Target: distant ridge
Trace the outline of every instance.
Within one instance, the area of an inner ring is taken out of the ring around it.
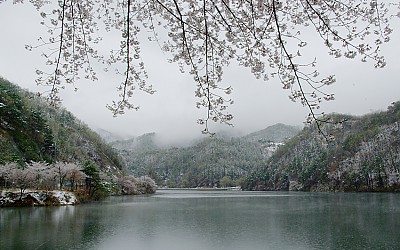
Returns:
[[[110,142],[110,145],[114,148],[119,150],[138,151],[145,151],[154,150],[158,148],[158,147],[155,141],[156,135],[157,134],[153,132],[151,133],[147,133],[140,136],[124,140],[118,140]]]
[[[232,185],[240,185],[241,181],[256,169],[262,167],[266,161],[284,142],[298,133],[301,130],[297,127],[281,124],[276,124],[260,131],[248,135],[243,137],[234,137],[229,134],[218,133],[217,136],[204,138],[184,147],[168,146],[160,146],[157,142],[157,133],[151,133],[146,134],[128,140],[116,141],[109,144],[118,150],[126,162],[128,170],[136,176],[147,175],[156,181],[159,186],[168,187],[212,187],[224,185],[220,181],[221,179],[226,184],[225,180],[230,180]]]
[[[121,136],[115,134],[104,129],[100,128],[96,128],[95,131],[98,134],[103,138],[106,143],[110,143],[116,141],[123,140],[125,139]]]
[[[281,123],[276,124],[259,131],[251,133],[243,137],[244,139],[255,142],[273,142],[277,143],[284,142],[298,134],[301,130],[301,128],[297,126],[286,125]]]

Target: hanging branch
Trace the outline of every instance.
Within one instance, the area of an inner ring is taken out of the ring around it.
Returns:
[[[60,37],[59,44],[58,54],[57,56],[55,68],[53,75],[53,82],[51,88],[51,90],[49,96],[51,105],[56,106],[56,105],[60,100],[58,96],[58,89],[57,85],[61,84],[58,78],[61,73],[59,69],[60,65],[62,50],[63,52],[64,32],[64,22],[65,18],[66,0],[63,0],[61,18],[61,28],[59,36]]]
[[[300,58],[308,41],[302,34],[302,30],[310,26],[321,39],[329,54],[335,57],[345,57],[351,59],[361,55],[361,61],[371,60],[375,61],[375,67],[384,67],[386,63],[379,50],[382,43],[388,42],[392,32],[388,17],[397,16],[389,11],[397,8],[399,3],[379,3],[375,0],[362,1],[348,0],[343,1],[331,0],[314,1],[308,0],[268,1],[256,0],[229,1],[225,0],[217,1],[174,0],[170,1],[152,0],[134,1],[130,0],[118,1],[111,0],[87,1],[64,0],[58,2],[58,7],[48,13],[42,11],[47,2],[43,0],[33,2],[43,19],[43,23],[49,32],[49,39],[40,38],[37,46],[27,46],[28,49],[39,48],[48,48],[49,52],[43,53],[47,65],[53,68],[49,71],[37,70],[38,77],[37,83],[50,86],[49,97],[52,101],[59,101],[59,88],[64,88],[64,82],[74,86],[83,70],[86,78],[97,80],[96,73],[91,64],[93,58],[105,64],[108,70],[113,68],[122,79],[117,89],[120,100],[108,106],[114,115],[123,114],[125,109],[139,109],[131,103],[135,88],[151,94],[155,92],[147,82],[147,75],[141,55],[139,33],[143,31],[151,33],[163,52],[171,56],[170,61],[178,63],[181,71],[185,72],[185,66],[189,68],[188,73],[192,75],[197,86],[195,94],[199,100],[195,106],[206,109],[205,119],[199,119],[198,123],[205,125],[204,132],[209,133],[209,120],[229,124],[233,117],[226,109],[233,101],[226,97],[232,92],[232,87],[226,87],[222,77],[223,71],[231,61],[236,60],[240,66],[249,68],[255,77],[266,80],[276,77],[281,81],[283,88],[291,90],[291,98],[294,102],[298,100],[311,111],[308,121],[315,121],[318,129],[322,130],[322,123],[330,122],[314,111],[320,107],[320,102],[333,100],[335,95],[326,93],[323,88],[335,82],[333,75],[321,76],[316,68],[316,59],[304,63]],[[119,49],[111,50],[110,58],[106,60],[94,48],[101,39],[95,19],[104,21],[106,31],[116,30],[122,33]],[[157,34],[158,28],[168,36],[163,43]],[[295,53],[290,53],[297,44]]]

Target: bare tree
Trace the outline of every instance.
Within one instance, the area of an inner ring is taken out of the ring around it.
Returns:
[[[49,36],[41,39],[39,44],[26,46],[30,49],[41,47],[51,71],[37,69],[38,78],[36,83],[50,86],[50,99],[55,102],[59,101],[58,92],[67,84],[74,84],[82,75],[87,79],[97,80],[96,72],[92,65],[94,60],[98,60],[106,65],[108,69],[117,68],[116,72],[123,78],[118,88],[120,99],[107,106],[115,115],[123,113],[125,109],[139,109],[131,100],[135,91],[141,90],[151,94],[156,91],[147,82],[147,73],[141,55],[141,48],[144,42],[142,37],[146,36],[150,42],[157,42],[162,52],[170,54],[170,61],[178,63],[182,72],[186,71],[193,76],[197,89],[195,93],[198,98],[196,106],[205,108],[207,114],[197,122],[205,125],[204,133],[209,133],[208,126],[209,121],[231,124],[233,116],[226,109],[233,101],[228,97],[233,89],[222,82],[223,70],[235,59],[241,66],[250,68],[255,77],[263,79],[277,78],[281,81],[283,88],[291,91],[290,100],[298,101],[310,110],[308,122],[316,121],[318,129],[320,122],[325,122],[318,110],[321,102],[333,100],[334,94],[325,92],[323,87],[335,83],[334,75],[321,76],[316,67],[317,59],[307,60],[302,56],[307,46],[307,33],[314,32],[326,47],[328,53],[333,57],[359,58],[363,61],[373,61],[376,68],[384,67],[386,63],[380,52],[381,44],[389,41],[392,30],[389,24],[393,12],[399,7],[399,3],[379,2],[375,0],[290,0],[286,1],[270,0],[223,0],[219,1],[193,0],[98,0],[57,0],[57,6],[50,5],[44,0],[31,0],[43,19],[42,24],[47,27]],[[102,37],[102,30],[120,32],[121,37],[116,46],[108,56],[101,55],[97,49]],[[13,0],[17,3],[23,0]]]

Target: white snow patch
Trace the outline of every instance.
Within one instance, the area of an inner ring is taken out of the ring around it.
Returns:
[[[59,202],[60,205],[74,205],[79,203],[74,193],[69,191],[53,190],[54,191],[38,190],[25,190],[22,196],[22,200],[28,199],[32,199],[34,201],[33,204],[35,206],[46,206],[46,199],[51,198],[56,198]],[[1,190],[0,201],[0,206],[7,205],[14,203],[19,200],[20,196],[20,190]]]
[[[63,205],[73,205],[77,203],[77,200],[74,194],[74,193],[67,191],[53,190],[55,191],[50,191],[52,192],[54,197],[58,198],[62,206]]]

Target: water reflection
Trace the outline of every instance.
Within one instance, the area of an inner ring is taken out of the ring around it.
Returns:
[[[73,222],[76,216],[74,212],[75,207],[56,207],[52,208],[3,208],[0,210],[1,218],[1,249],[36,249],[45,246],[53,246],[62,241],[65,244],[73,244],[75,241],[73,237],[68,237],[68,233],[72,231],[71,229],[75,227]],[[82,233],[81,227],[76,227],[76,236],[80,236]],[[67,221],[70,223],[65,223]]]
[[[345,194],[242,192],[183,191],[160,191],[155,196],[111,197],[108,201],[77,206],[45,208],[0,208],[0,228],[1,232],[0,249],[158,249],[162,250],[197,249],[207,250],[248,249],[396,249],[400,242],[397,229],[400,225],[400,196],[396,194]]]

